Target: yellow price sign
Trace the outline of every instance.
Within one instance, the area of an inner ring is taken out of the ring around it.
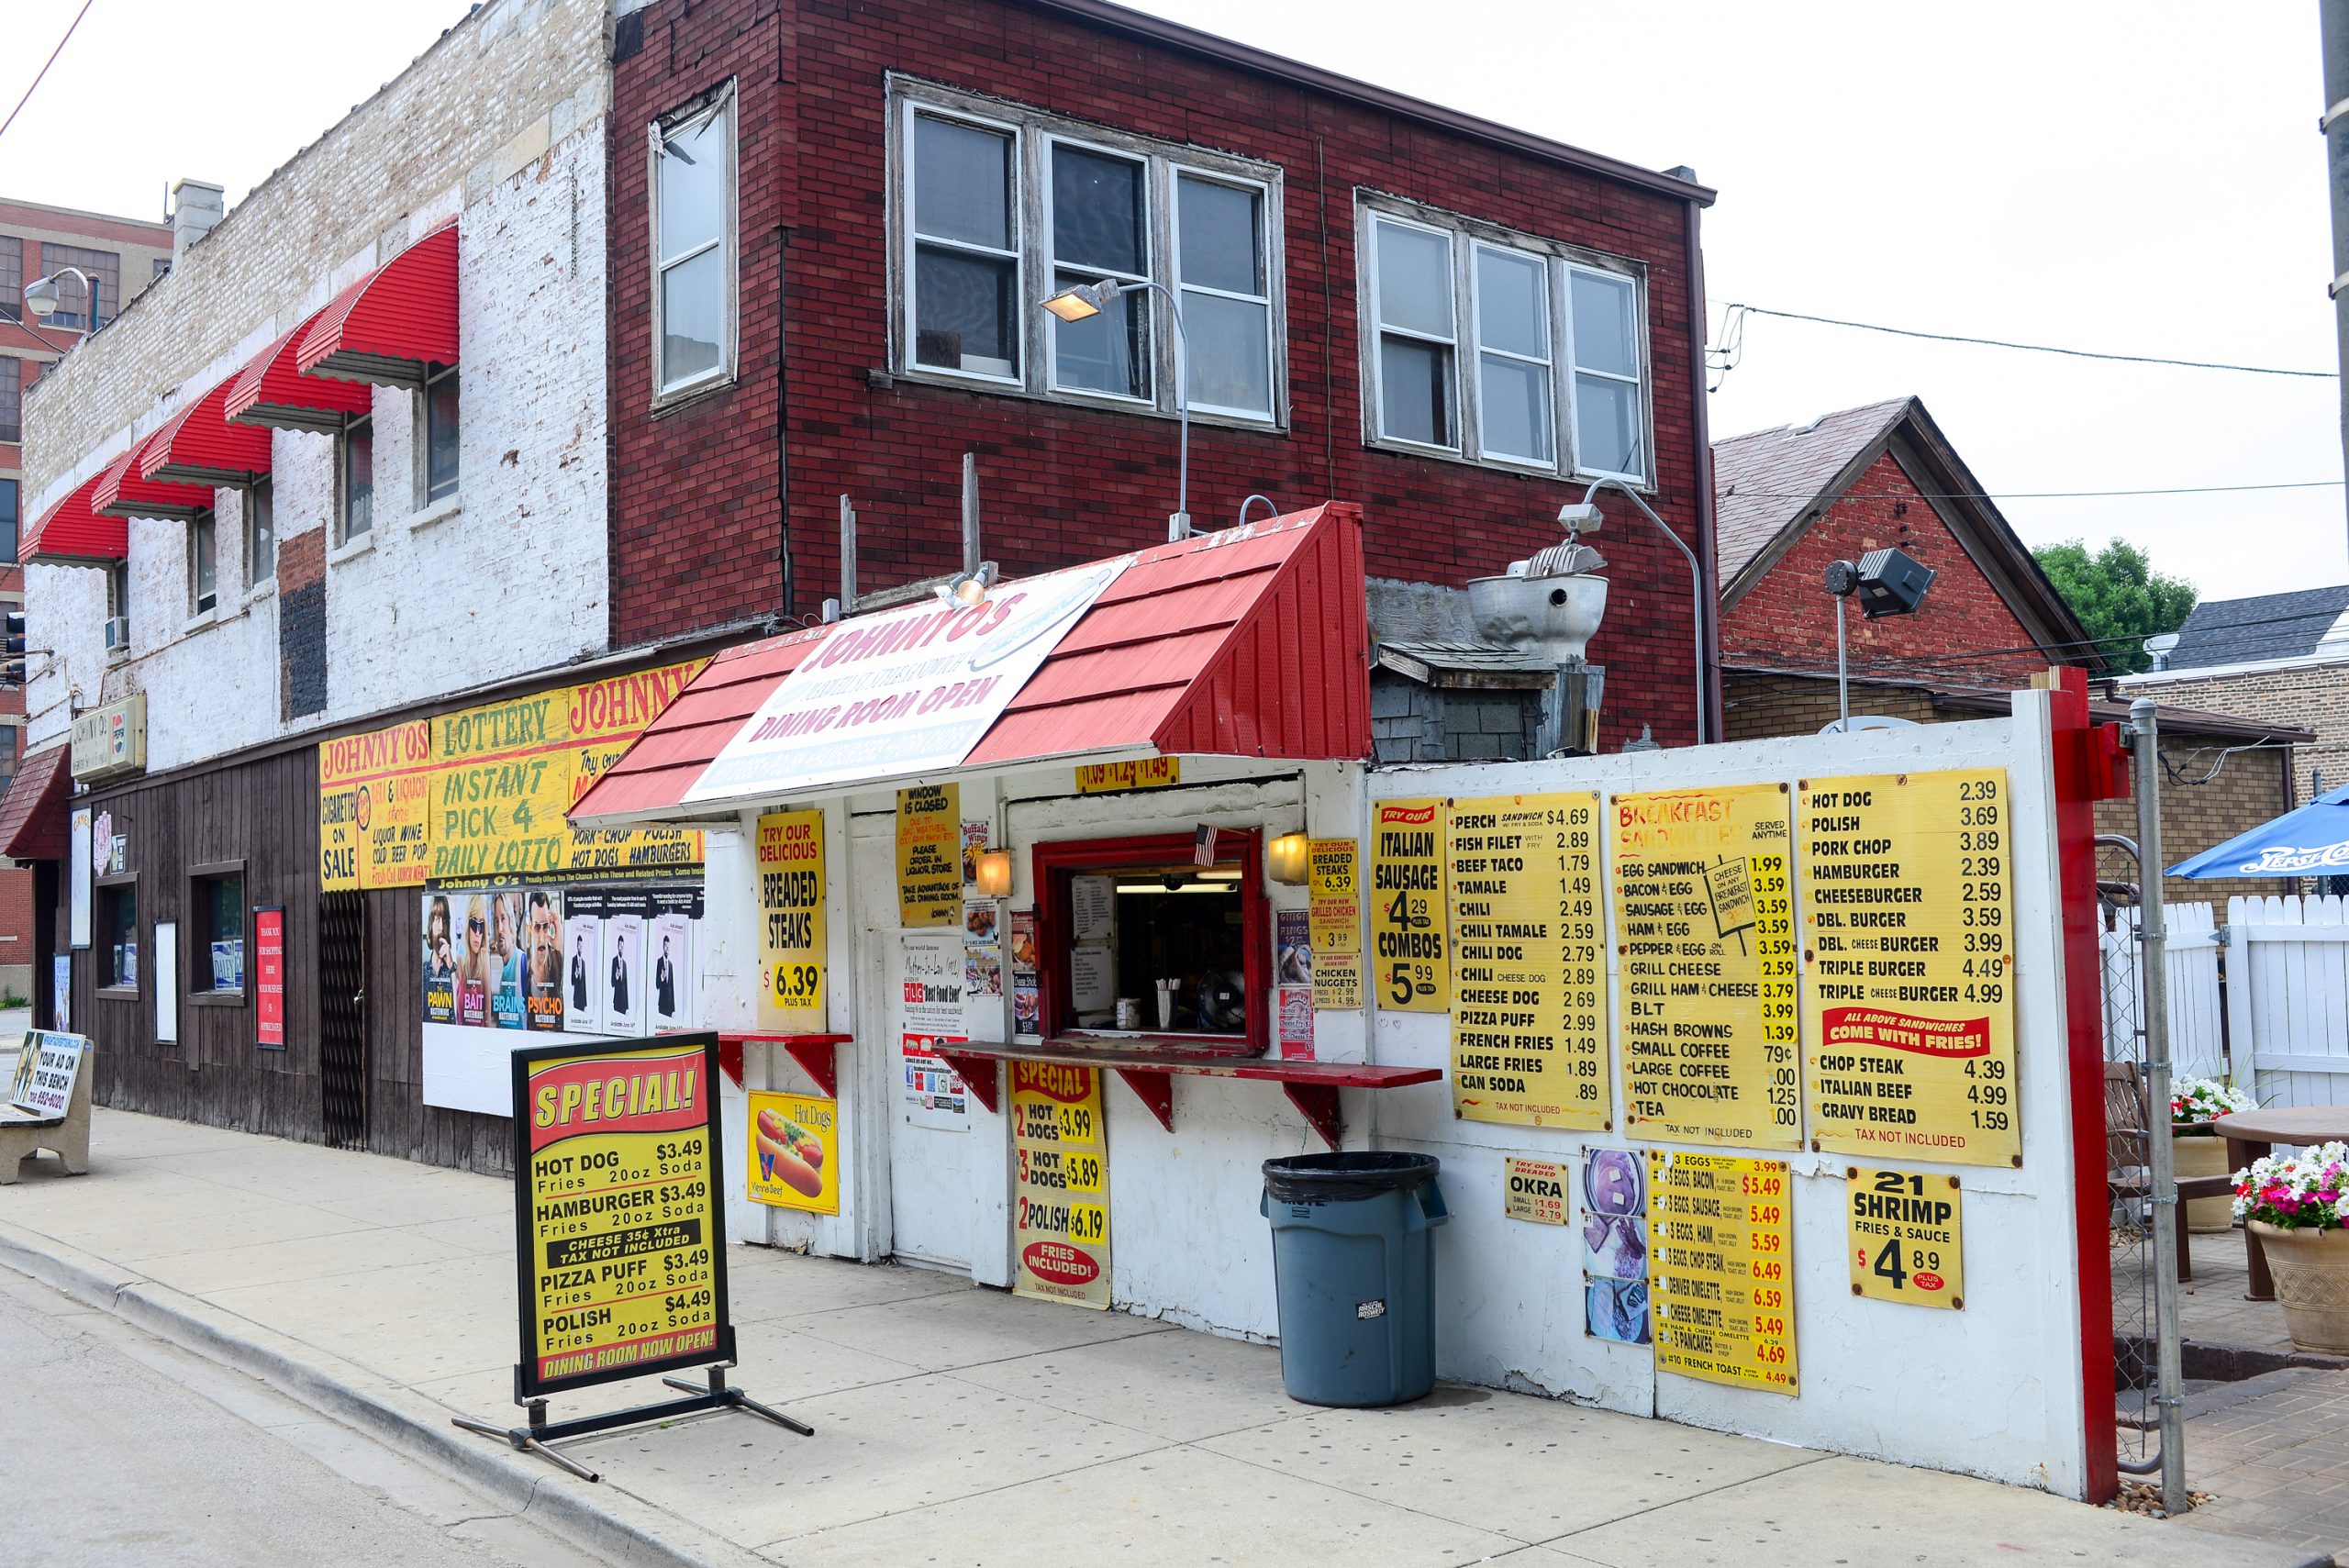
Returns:
[[[1847,1169],[1847,1256],[1853,1295],[1925,1307],[1963,1309],[1965,1286],[1962,1259],[1962,1191],[1958,1176],[1853,1166]]]
[[[1649,1281],[1658,1370],[1713,1382],[1791,1395],[1798,1389],[1789,1166],[1783,1161],[1651,1150],[1649,1162]]]
[[[1380,1006],[1387,1010],[1443,1013],[1451,1010],[1453,987],[1446,907],[1444,800],[1438,798],[1377,801],[1373,807],[1370,913],[1373,986]]]
[[[756,851],[762,922],[761,953],[765,977],[758,1021],[762,1029],[778,1031],[823,1032],[827,1019],[825,987],[827,879],[824,817],[820,808],[763,814],[756,825]]]
[[[839,1121],[837,1102],[829,1098],[751,1090],[749,1095],[749,1147],[746,1163],[747,1195],[753,1202],[823,1214],[839,1213]]]
[[[1044,1062],[1016,1062],[1011,1064],[1011,1123],[1015,1169],[1012,1222],[1015,1260],[1014,1294],[1104,1309],[1111,1302],[1108,1159],[1103,1131],[1100,1073],[1093,1068]]]

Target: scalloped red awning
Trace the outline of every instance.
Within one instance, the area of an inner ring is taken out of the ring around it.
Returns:
[[[122,517],[97,513],[92,509],[91,497],[100,479],[95,476],[55,503],[34,524],[20,542],[19,560],[67,562],[126,559],[127,555],[127,523]]]
[[[453,222],[429,233],[328,305],[298,340],[295,361],[302,374],[387,385],[420,388],[430,367],[456,365],[459,353],[457,293],[459,231]]]
[[[1055,647],[964,761],[965,769],[1071,763],[1104,754],[1200,754],[1304,760],[1365,759],[1371,754],[1366,590],[1358,506],[1332,501],[1310,510],[1142,550]],[[683,803],[707,766],[803,657],[853,620],[723,651],[676,696],[571,811],[573,825],[601,827],[729,816],[740,802]]]
[[[137,467],[142,452],[156,439],[152,435],[137,443],[103,472],[90,495],[93,511],[122,517],[139,517],[186,519],[210,508],[215,501],[211,488],[160,483],[139,478]]]
[[[64,860],[70,851],[69,800],[72,793],[69,745],[62,742],[26,758],[0,801],[0,855],[19,862]]]
[[[372,390],[363,384],[301,375],[294,350],[304,334],[327,313],[325,309],[308,316],[273,342],[232,378],[222,404],[223,417],[236,425],[339,434],[351,419],[368,417],[372,410]],[[339,300],[364,286],[364,278],[347,288]]]
[[[142,480],[210,486],[239,486],[251,484],[272,471],[272,436],[268,428],[228,422],[224,404],[238,377],[232,375],[223,380],[162,426],[139,450],[138,475]]]

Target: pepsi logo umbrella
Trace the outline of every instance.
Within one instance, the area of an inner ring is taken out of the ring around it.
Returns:
[[[2189,878],[2349,874],[2349,786],[2319,795],[2314,801],[2170,867],[2168,875]]]

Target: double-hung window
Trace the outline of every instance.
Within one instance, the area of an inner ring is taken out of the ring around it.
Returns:
[[[192,611],[198,616],[211,613],[217,606],[217,513],[208,508],[197,512],[189,524],[190,586]]]
[[[727,380],[733,373],[736,314],[736,168],[733,90],[730,83],[716,96],[651,128],[654,268],[653,296],[656,398],[670,399]],[[454,487],[454,447],[450,453],[449,484]]]
[[[275,550],[273,478],[263,476],[244,493],[246,588],[254,589],[273,579],[275,572]]]
[[[1174,414],[1182,371],[1192,414],[1271,426],[1282,417],[1279,170],[898,79],[893,214],[900,239],[897,370],[1036,395]],[[1108,282],[1121,289],[1094,315],[1072,323],[1040,309],[1046,295]]]
[[[1454,455],[1474,462],[1564,475],[1608,475],[1645,483],[1653,469],[1644,370],[1646,349],[1643,278],[1636,264],[1385,198],[1364,207],[1361,232],[1365,337],[1375,346],[1365,361],[1365,438],[1373,444]]]
[[[455,495],[459,484],[459,430],[460,427],[459,369],[453,366],[435,367],[428,374],[421,398],[422,503],[427,506]]]
[[[351,420],[340,439],[340,508],[342,544],[372,532],[374,484],[374,444],[372,417]]]

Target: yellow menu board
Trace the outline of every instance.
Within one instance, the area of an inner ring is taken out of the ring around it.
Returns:
[[[423,886],[428,872],[427,839],[430,789],[429,720],[420,719],[319,742],[317,750],[322,892]]]
[[[1380,1007],[1394,1011],[1448,1012],[1452,1005],[1452,979],[1448,951],[1444,873],[1444,801],[1432,798],[1375,801],[1372,810],[1370,916],[1374,989]]]
[[[896,791],[896,851],[900,925],[907,929],[927,929],[959,923],[963,917],[959,784],[916,786]]]
[[[761,944],[763,975],[758,1009],[759,1029],[777,1032],[822,1033],[828,1021],[825,988],[827,887],[823,811],[819,809],[799,809],[762,815],[756,825],[756,852],[762,927]]]
[[[1049,1062],[1011,1062],[1012,1140],[1016,1161],[1013,1207],[1014,1295],[1103,1309],[1110,1304],[1108,1166],[1100,1073],[1093,1068]]]
[[[2016,1097],[2011,920],[2011,815],[2003,769],[1806,780],[1798,789],[1798,840],[1805,931],[1806,1065],[1809,1118],[1813,1149],[1984,1165],[2019,1165],[2022,1160]]]
[[[832,1098],[760,1091],[748,1092],[747,1195],[752,1202],[828,1215],[839,1214],[838,1105]]]
[[[1358,1009],[1362,1006],[1361,901],[1358,845],[1353,840],[1315,839],[1308,842],[1309,891],[1308,931],[1313,961],[1313,1007],[1327,1010]]]
[[[522,1396],[734,1358],[726,1303],[724,1216],[716,1115],[717,1036],[700,1033],[663,1040],[515,1049],[512,1064],[522,1360],[516,1370]]]
[[[1180,781],[1180,764],[1177,757],[1153,757],[1119,762],[1078,765],[1074,770],[1075,787],[1080,795],[1159,788],[1177,785]]]
[[[429,827],[429,881],[458,885],[515,876],[662,874],[699,866],[704,854],[700,833],[668,828],[573,830],[566,815],[573,805],[702,666],[699,660],[542,691],[441,716],[431,722]]]
[[[1612,864],[1610,881],[1619,953],[1618,1013],[1628,1130],[1641,1138],[1793,1150],[1800,1141],[1796,994],[1798,967],[1788,877],[1788,795],[1784,784],[1763,784],[1612,796]]]
[[[1785,1161],[1649,1151],[1649,1283],[1657,1369],[1717,1383],[1794,1395],[1798,1389],[1788,1166]]]
[[[1603,932],[1598,890],[1599,800],[1596,791],[1454,799],[1449,809],[1447,874],[1454,987],[1451,1075],[1455,1115],[1469,1120],[1590,1129],[1612,1127],[1605,1049]]]
[[[1962,1193],[1957,1176],[1854,1166],[1847,1170],[1847,1258],[1854,1294],[1880,1300],[1945,1309],[1963,1309],[1965,1286],[1962,1259]]]

